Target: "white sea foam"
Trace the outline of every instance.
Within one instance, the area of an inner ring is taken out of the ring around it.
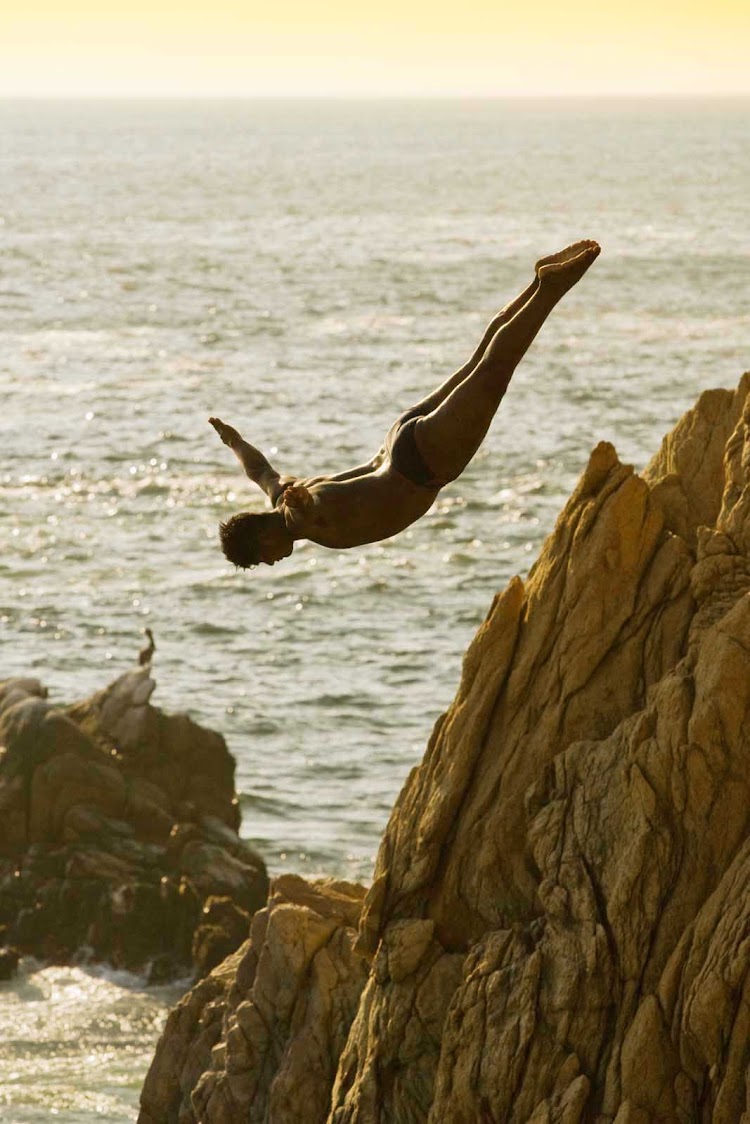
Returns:
[[[26,959],[16,980],[0,985],[0,1000],[4,1029],[0,1050],[0,1119],[9,1124],[56,1119],[72,1124],[104,1119],[110,1124],[132,1123],[145,1068],[169,1006],[178,997],[185,985],[145,989],[143,981],[125,972],[114,972],[98,967],[43,967]]]

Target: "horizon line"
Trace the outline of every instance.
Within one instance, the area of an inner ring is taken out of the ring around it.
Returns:
[[[640,100],[713,100],[750,99],[750,89],[734,91],[603,91],[553,93],[549,92],[416,92],[412,91],[350,92],[292,92],[288,93],[268,92],[241,93],[219,92],[167,92],[163,91],[123,92],[73,92],[67,91],[23,92],[0,92],[0,101],[189,101],[297,101],[301,100],[322,101],[386,101],[401,100],[424,101],[575,101],[599,99],[605,101]]]

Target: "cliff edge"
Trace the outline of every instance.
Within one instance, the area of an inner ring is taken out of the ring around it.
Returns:
[[[456,700],[436,724],[423,760],[409,775],[385,829],[371,890],[290,879],[273,886],[267,909],[256,915],[249,942],[198,986],[171,1015],[143,1092],[141,1122],[305,1124],[447,1124],[699,1121],[750,1123],[750,373],[735,391],[707,391],[667,437],[642,475],[619,463],[612,445],[599,444],[526,581],[514,578],[496,600],[467,653]]]

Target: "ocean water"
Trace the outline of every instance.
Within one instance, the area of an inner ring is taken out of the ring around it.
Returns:
[[[19,978],[11,984],[0,984],[0,1004],[4,1027],[0,1048],[0,1119],[5,1124],[39,1124],[53,1120],[73,1124],[89,1124],[94,1121],[118,1124],[135,1119],[140,1090],[169,1006],[177,1001],[184,990],[179,984],[146,989],[141,981],[123,972],[110,972],[102,968],[45,968],[31,961],[23,961]]]
[[[0,376],[3,388],[0,529],[0,675],[37,674],[62,702],[85,696],[133,663],[146,624],[156,633],[156,701],[222,731],[237,759],[244,833],[276,872],[328,873],[366,880],[394,798],[457,686],[462,654],[498,589],[529,566],[597,440],[613,440],[622,459],[642,468],[680,414],[709,386],[733,386],[750,363],[750,226],[748,219],[750,101],[0,103]],[[284,473],[339,471],[372,455],[393,418],[465,361],[492,314],[528,283],[535,259],[583,236],[600,240],[604,253],[559,307],[524,360],[479,455],[422,521],[394,540],[338,554],[306,543],[275,568],[235,573],[216,546],[218,520],[263,500],[206,423],[213,412],[237,426]],[[152,992],[106,973],[27,966],[18,983],[0,985],[6,1032],[0,1065],[0,1117],[5,1121],[131,1121],[142,1076],[172,993]]]

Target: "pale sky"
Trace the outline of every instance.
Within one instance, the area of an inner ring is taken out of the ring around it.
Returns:
[[[109,96],[445,95],[708,94],[750,94],[750,0],[515,0],[464,0],[448,3],[435,0],[243,0],[0,0],[0,96],[28,95]]]

